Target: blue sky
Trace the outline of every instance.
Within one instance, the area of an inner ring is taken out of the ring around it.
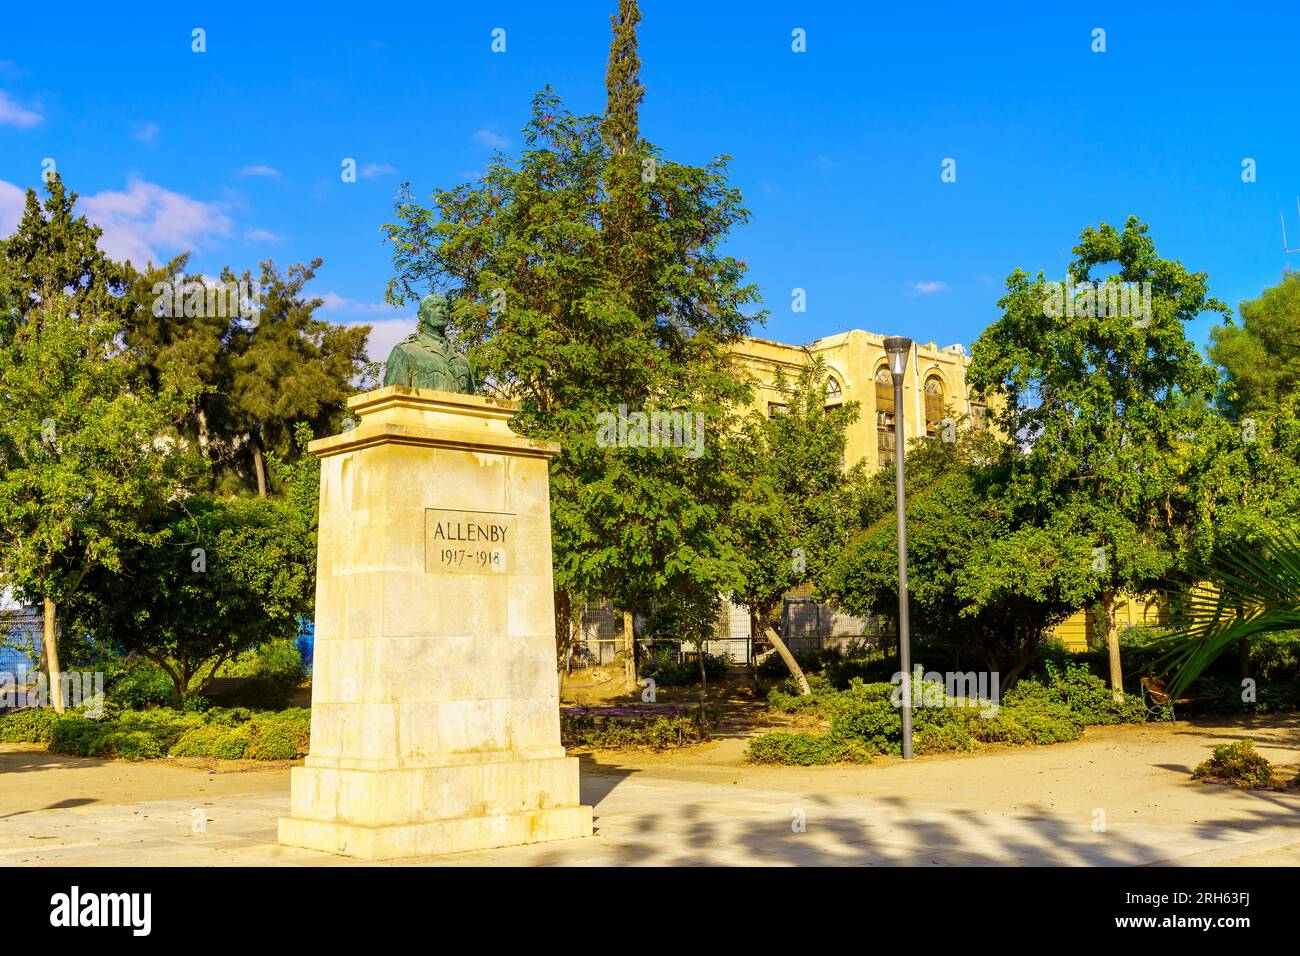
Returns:
[[[642,0],[643,133],[677,161],[698,163],[725,152],[754,215],[729,246],[750,265],[772,316],[758,335],[798,343],[854,327],[946,344],[971,343],[993,318],[1003,278],[1016,266],[1062,278],[1077,234],[1088,224],[1144,217],[1162,254],[1211,273],[1211,291],[1235,308],[1300,261],[1282,250],[1281,214],[1292,246],[1300,249],[1300,130],[1296,122],[1300,4],[1177,6],[1139,10],[1136,4],[924,5],[765,3],[712,4]],[[381,305],[391,257],[380,236],[397,183],[409,179],[418,197],[475,175],[496,147],[517,150],[532,93],[549,82],[578,113],[602,110],[611,0],[560,4],[313,4],[309,12],[286,12],[267,4],[162,5],[131,20],[110,4],[67,13],[56,30],[40,4],[12,5],[0,43],[0,234],[12,231],[23,189],[39,184],[43,160],[51,157],[120,255],[167,257],[188,248],[203,271],[325,258],[314,288],[335,321],[377,323],[376,358],[408,329],[410,312]],[[362,174],[354,184],[340,181],[342,159],[354,157]],[[806,289],[807,312],[791,312],[791,289]],[[957,161],[957,182],[941,183],[941,162]],[[195,27],[206,30],[207,53],[190,51]],[[1106,53],[1091,52],[1093,28],[1106,30]],[[790,50],[794,28],[806,30],[807,53]],[[492,29],[506,30],[506,52],[491,52]],[[1242,183],[1242,160],[1256,160],[1257,182]],[[1202,343],[1209,323],[1204,319],[1188,331]]]

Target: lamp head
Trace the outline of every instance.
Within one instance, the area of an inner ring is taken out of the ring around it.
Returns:
[[[912,340],[905,337],[892,336],[884,339],[884,348],[889,357],[889,366],[893,381],[897,385],[902,383],[906,368],[906,362],[912,346]]]

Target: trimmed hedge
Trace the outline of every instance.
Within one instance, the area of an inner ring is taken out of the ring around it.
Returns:
[[[168,709],[124,712],[97,720],[76,714],[59,714],[47,709],[23,711],[0,717],[0,741],[48,743],[52,752],[84,757],[147,759],[165,756],[227,759],[290,760],[307,754],[310,733],[310,711],[303,708],[274,712],[257,712],[242,708],[220,708],[201,713],[189,713]]]

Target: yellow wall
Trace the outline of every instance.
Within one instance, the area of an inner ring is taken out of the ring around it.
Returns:
[[[845,461],[848,466],[865,459],[872,470],[879,466],[877,451],[875,374],[886,362],[882,336],[859,329],[814,341],[806,348],[755,338],[746,338],[732,350],[756,383],[754,408],[767,415],[770,403],[786,404],[790,399],[772,385],[778,368],[782,368],[791,387],[810,355],[822,357],[829,372],[840,385],[843,402],[858,401],[861,410],[858,420],[850,427],[846,437]],[[958,420],[972,411],[966,381],[966,371],[970,360],[960,345],[940,349],[934,342],[914,347],[905,377],[903,419],[906,439],[912,440],[924,427],[923,383],[936,376],[942,383],[946,415]]]
[[[1120,597],[1116,609],[1116,624],[1120,631],[1132,626],[1156,626],[1166,623],[1167,611],[1166,604],[1154,595],[1135,598]],[[1091,644],[1100,647],[1106,636],[1094,627],[1091,613],[1081,610],[1056,627],[1053,634],[1071,651],[1086,651]]]

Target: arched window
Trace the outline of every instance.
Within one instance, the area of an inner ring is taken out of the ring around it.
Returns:
[[[945,399],[942,380],[937,376],[931,376],[926,381],[924,388],[925,416],[926,420],[926,436],[931,437],[938,436],[944,417]]]
[[[826,382],[825,391],[825,407],[830,408],[838,406],[842,404],[842,390],[840,384],[833,376],[829,376]]]
[[[887,366],[881,366],[875,376],[876,423],[878,460],[880,468],[895,462],[895,408],[893,379]]]

